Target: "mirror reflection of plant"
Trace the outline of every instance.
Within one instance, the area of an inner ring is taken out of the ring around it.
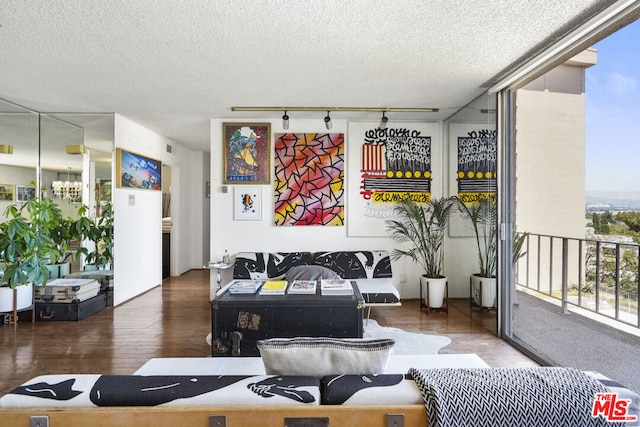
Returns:
[[[86,248],[81,248],[81,252],[86,256],[85,260],[87,264],[93,264],[99,268],[104,268],[108,265],[113,265],[113,211],[111,203],[107,202],[102,205],[101,216],[93,220],[86,219],[88,223],[77,224],[78,229],[84,230],[84,237],[88,240],[92,241],[95,245],[94,249],[90,251]]]
[[[49,272],[46,266],[53,259],[58,259],[61,255],[56,244],[50,236],[52,229],[55,225],[58,207],[53,201],[46,199],[32,199],[20,206],[9,205],[3,214],[10,220],[0,224],[0,252],[4,266],[4,275],[3,280],[9,287],[14,288],[20,284],[32,283],[36,285],[45,285],[49,277]]]
[[[474,230],[476,241],[477,254],[479,265],[479,276],[487,278],[492,278],[496,276],[497,262],[497,208],[495,200],[487,198],[483,198],[475,202],[467,204],[461,204],[462,209],[470,219]]]

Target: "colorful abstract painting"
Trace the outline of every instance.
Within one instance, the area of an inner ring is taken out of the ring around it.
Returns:
[[[281,226],[294,225],[344,226],[344,196],[345,192],[344,171],[344,133],[314,134],[285,133],[275,135],[274,152],[275,179],[274,183],[275,201],[275,224]]]
[[[116,183],[118,188],[129,188],[153,190],[162,190],[161,181],[162,163],[158,160],[154,159],[118,148],[116,150],[116,162],[117,178]]]

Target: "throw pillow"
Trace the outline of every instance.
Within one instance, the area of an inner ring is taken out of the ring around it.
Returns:
[[[312,280],[335,279],[340,279],[339,275],[334,271],[326,267],[315,265],[304,265],[300,266],[296,266],[292,267],[286,272],[286,281],[301,280]]]
[[[391,339],[324,338],[301,337],[297,338],[275,338],[257,341],[257,347],[260,352],[267,375],[286,375],[323,376],[335,374],[355,375],[362,374],[377,374],[385,372],[395,341]]]

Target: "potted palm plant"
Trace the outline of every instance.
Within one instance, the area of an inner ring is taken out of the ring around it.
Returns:
[[[445,289],[447,280],[444,274],[444,244],[445,232],[449,224],[450,211],[458,204],[457,196],[433,198],[426,204],[419,204],[408,198],[398,203],[394,209],[395,219],[386,220],[387,230],[396,243],[409,244],[408,248],[396,248],[391,252],[392,259],[407,257],[419,265],[424,273],[421,278],[421,285],[424,289],[429,281],[429,299],[424,301],[430,308],[439,308],[443,305]],[[422,293],[426,296],[427,292]]]
[[[462,209],[470,219],[474,231],[477,251],[477,255],[479,271],[471,276],[470,281],[471,297],[472,303],[487,308],[492,308],[496,305],[497,297],[497,283],[496,279],[497,259],[497,207],[494,199],[483,198],[475,202],[468,204],[461,204]]]
[[[5,215],[9,220],[0,224],[0,254],[3,272],[2,282],[0,288],[4,288],[0,300],[10,298],[10,306],[5,302],[0,301],[1,311],[13,311],[14,319],[18,310],[30,307],[33,303],[33,293],[32,286],[40,285],[44,286],[49,278],[49,271],[47,267],[51,259],[56,259],[61,255],[50,235],[51,229],[54,223],[51,219],[55,217],[55,203],[49,200],[32,199],[21,206],[11,205],[5,210]],[[11,310],[5,309],[11,306]]]

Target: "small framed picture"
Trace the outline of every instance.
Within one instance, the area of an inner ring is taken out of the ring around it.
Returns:
[[[261,202],[261,187],[248,187],[242,186],[234,188],[234,220],[261,220],[262,213]]]
[[[7,201],[12,202],[14,199],[14,185],[12,184],[6,184],[0,183],[0,201]]]
[[[16,191],[17,201],[21,202],[25,202],[31,200],[35,198],[36,191],[35,187],[22,185],[16,185]]]

